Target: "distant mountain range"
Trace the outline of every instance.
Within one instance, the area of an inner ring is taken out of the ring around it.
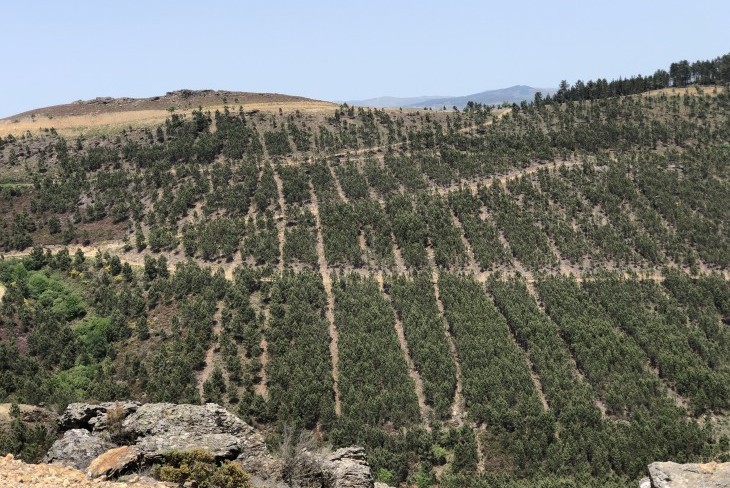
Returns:
[[[506,88],[486,91],[464,96],[432,96],[410,97],[393,97],[387,96],[361,100],[350,100],[345,102],[350,105],[378,108],[446,108],[450,109],[455,106],[460,109],[464,108],[469,101],[490,105],[497,105],[504,102],[513,103],[519,103],[524,100],[529,101],[534,98],[535,93],[540,92],[544,95],[556,93],[557,89],[553,88],[535,88],[523,85],[517,85]]]

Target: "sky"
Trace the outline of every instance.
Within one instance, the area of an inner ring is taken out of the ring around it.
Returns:
[[[588,0],[518,1],[342,0],[338,1],[96,0],[9,0],[0,8],[0,118],[39,107],[104,96],[148,97],[183,88],[273,92],[337,101],[384,96],[463,95],[520,84],[542,88],[558,86],[559,82],[649,74],[678,60],[711,59],[730,51],[730,1],[617,0],[600,2]]]

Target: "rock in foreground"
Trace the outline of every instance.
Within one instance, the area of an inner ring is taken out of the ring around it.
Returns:
[[[35,465],[16,460],[11,456],[0,457],[0,486],[4,488],[61,488],[65,487],[80,488],[140,488],[165,487],[169,485],[140,477],[124,482],[115,482],[91,480],[83,473],[75,469],[63,466],[43,464]]]
[[[230,460],[238,463],[257,480],[262,481],[256,485],[280,486],[284,476],[285,467],[283,461],[269,453],[263,437],[258,431],[217,404],[183,405],[167,403],[140,404],[132,402],[121,402],[117,404],[71,404],[59,419],[59,425],[64,434],[50,449],[44,460],[84,471],[91,478],[114,478],[161,461],[172,451],[207,450],[217,461]],[[363,448],[349,446],[328,455],[311,452],[305,455],[309,462],[307,483],[333,488],[371,488],[375,485]]]
[[[730,463],[682,464],[671,462],[656,462],[649,465],[649,479],[642,483],[642,487],[661,488],[730,488]]]

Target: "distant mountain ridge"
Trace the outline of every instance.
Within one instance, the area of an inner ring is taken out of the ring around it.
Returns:
[[[441,108],[445,107],[449,109],[455,106],[460,109],[464,108],[469,101],[490,105],[497,105],[504,102],[515,103],[532,100],[538,91],[544,95],[556,93],[557,88],[536,88],[524,85],[516,85],[514,86],[500,89],[490,90],[463,96],[432,96],[410,97],[391,97],[387,96],[361,100],[351,100],[346,102],[351,105],[378,108]]]
[[[375,108],[392,108],[418,106],[416,105],[427,103],[432,100],[451,98],[448,96],[436,95],[434,96],[400,97],[386,96],[360,100],[346,100],[347,105],[361,106]]]

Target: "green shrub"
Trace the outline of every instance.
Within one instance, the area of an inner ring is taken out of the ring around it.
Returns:
[[[247,488],[252,486],[248,475],[240,465],[227,461],[220,465],[217,465],[214,457],[209,451],[201,449],[195,449],[187,451],[172,451],[165,456],[163,464],[153,467],[152,476],[162,481],[182,484],[189,481],[194,481],[199,488]]]

